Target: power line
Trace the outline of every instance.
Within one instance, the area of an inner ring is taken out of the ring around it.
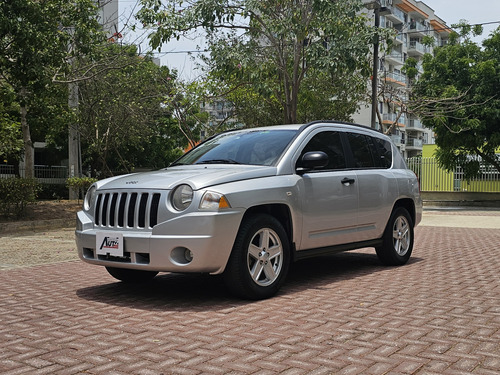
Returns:
[[[192,50],[178,51],[160,52],[153,52],[153,54],[158,55],[178,54],[187,53],[187,54],[192,53],[206,53],[210,51],[206,49],[204,50]]]
[[[448,26],[440,28],[427,28],[422,30],[408,31],[404,31],[398,32],[397,36],[398,35],[421,33],[425,33],[435,31],[437,32],[451,30],[460,28],[460,26],[457,25],[453,26]],[[163,56],[171,54],[201,54],[211,52],[207,48],[202,50],[183,50],[179,51],[157,52],[152,52],[153,55],[158,56]],[[500,24],[500,20],[498,21],[493,21],[473,24],[467,25],[471,27],[478,26],[482,26],[494,24]]]
[[[468,26],[472,27],[477,26],[482,26],[494,24],[500,24],[500,21],[490,21],[492,22],[488,22],[480,23],[463,25],[447,26],[440,28],[432,28],[430,29],[428,28],[420,30],[408,31],[404,31],[398,32],[398,35],[402,34],[406,34],[425,33],[435,31],[439,32],[440,31],[446,31],[460,28],[463,26]]]

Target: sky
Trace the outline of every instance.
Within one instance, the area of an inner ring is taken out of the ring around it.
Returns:
[[[462,19],[466,20],[471,24],[493,23],[489,25],[484,25],[484,31],[481,37],[473,39],[475,42],[480,43],[482,39],[486,38],[493,30],[500,26],[500,0],[424,0],[423,2],[433,9],[436,15],[442,19],[449,26],[457,23]],[[188,81],[194,80],[201,75],[200,71],[196,69],[196,64],[192,61],[192,56],[199,56],[195,53],[190,55],[184,51],[193,51],[197,49],[197,46],[203,43],[202,38],[195,41],[189,40],[174,41],[162,46],[161,52],[155,51],[155,56],[160,58],[161,64],[177,70],[180,77]],[[120,11],[122,22],[125,14],[130,14],[137,0],[120,0]],[[127,42],[139,43],[141,45],[143,52],[149,49],[145,33],[134,33],[134,40],[127,40]],[[140,24],[136,26],[140,29]]]
[[[500,0],[425,0],[424,3],[434,10],[435,14],[443,20],[449,26],[457,23],[462,19],[466,20],[471,24],[497,22],[493,24],[484,26],[484,31],[482,37],[474,39],[477,43],[488,36],[489,34],[500,25]]]

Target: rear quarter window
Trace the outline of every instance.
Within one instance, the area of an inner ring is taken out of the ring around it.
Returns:
[[[390,142],[386,140],[376,137],[372,137],[373,142],[376,150],[375,151],[378,155],[377,159],[379,167],[387,169],[392,167],[392,146]]]

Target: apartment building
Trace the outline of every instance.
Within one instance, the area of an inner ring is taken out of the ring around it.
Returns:
[[[107,34],[107,38],[116,38],[116,35],[119,31],[118,23],[119,9],[119,0],[96,0],[96,3],[99,9],[99,21],[103,27]]]
[[[412,84],[401,70],[407,58],[413,58],[418,61],[417,68],[422,72],[421,60],[425,53],[432,53],[432,47],[425,46],[422,42],[424,37],[429,36],[434,38],[435,46],[446,44],[449,36],[450,30],[444,21],[435,14],[433,9],[422,1],[408,0],[366,0],[367,9],[379,5],[379,26],[392,29],[396,32],[393,49],[388,54],[380,51],[378,62],[378,111],[381,115],[382,123],[377,118],[376,123],[377,128],[386,131],[392,127],[391,137],[405,158],[421,155],[424,144],[434,144],[434,133],[429,129],[425,128],[419,119],[405,110],[405,106]],[[366,124],[371,124],[371,105],[363,105],[353,117],[355,122]],[[369,12],[372,16],[372,22],[375,22],[375,11],[371,10]]]

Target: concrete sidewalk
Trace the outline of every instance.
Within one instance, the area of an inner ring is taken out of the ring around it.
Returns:
[[[500,229],[500,209],[491,209],[487,210],[483,209],[465,208],[453,208],[429,207],[424,209],[422,221],[419,225],[424,226],[458,227],[463,228],[477,228]]]

